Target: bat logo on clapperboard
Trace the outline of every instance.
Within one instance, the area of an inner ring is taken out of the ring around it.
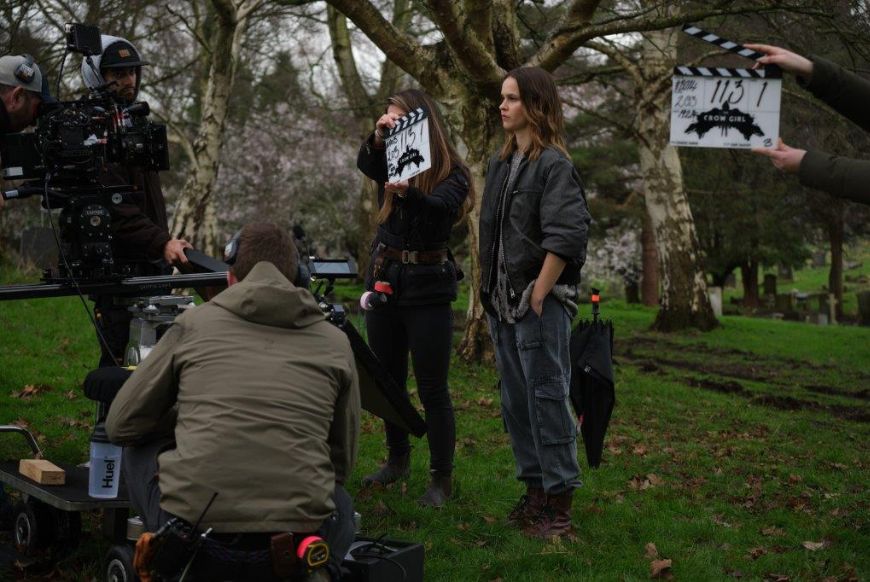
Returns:
[[[401,174],[404,168],[412,163],[419,167],[425,160],[417,148],[408,148],[399,158],[394,174]]]
[[[710,129],[720,128],[724,136],[731,129],[735,129],[741,133],[747,141],[751,136],[756,135],[763,137],[764,133],[759,126],[755,124],[754,116],[736,109],[731,109],[726,101],[722,108],[716,108],[698,114],[697,121],[687,127],[685,134],[696,132],[701,139]]]

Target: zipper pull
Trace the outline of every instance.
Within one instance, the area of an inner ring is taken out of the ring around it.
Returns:
[[[509,291],[510,296],[512,299],[516,297],[516,294],[512,287],[511,288],[510,286]]]

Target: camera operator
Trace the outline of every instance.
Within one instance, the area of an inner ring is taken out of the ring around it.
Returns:
[[[330,544],[333,576],[354,537],[352,501],[343,487],[355,463],[359,430],[360,396],[353,354],[345,333],[329,323],[310,292],[291,283],[298,271],[297,254],[289,234],[272,224],[250,224],[241,229],[235,254],[228,252],[230,287],[210,301],[181,315],[125,384],[111,406],[106,427],[112,441],[128,446],[122,464],[132,505],[142,514],[147,531],[154,531],[174,515],[194,524],[216,491],[214,502],[204,516],[202,529],[213,527],[212,541],[200,549],[193,567],[197,579],[272,580],[271,565],[229,564],[220,559],[221,550],[268,551],[271,537],[292,531],[295,537],[316,532]]]
[[[183,250],[192,246],[186,241],[170,236],[165,204],[158,172],[111,164],[99,181],[104,186],[128,184],[133,186],[133,202],[115,205],[112,224],[114,240],[113,250],[117,260],[142,264],[140,275],[168,274],[168,265],[188,263]],[[87,61],[83,61],[81,71],[85,85],[91,90],[106,86],[118,104],[129,105],[136,100],[141,82],[142,67],[147,64],[133,44],[122,38],[101,34],[102,53],[93,57],[93,68]],[[102,341],[100,367],[117,365],[112,355],[122,361],[128,340],[131,315],[125,305],[120,305],[114,296],[98,296],[95,300],[95,314],[111,351],[111,356]]]
[[[54,102],[49,93],[47,80],[34,60],[30,55],[25,54],[15,56],[11,55],[0,57],[0,134],[20,132],[34,123],[42,105]],[[6,201],[0,195],[0,210]]]

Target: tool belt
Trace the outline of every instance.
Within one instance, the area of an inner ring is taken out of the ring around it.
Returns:
[[[325,566],[329,558],[329,545],[316,534],[285,532],[273,534],[265,533],[220,534],[207,532],[203,535],[196,535],[188,524],[182,520],[174,518],[156,534],[144,533],[136,544],[134,566],[143,582],[151,580],[171,580],[178,576],[194,559],[207,561],[212,570],[240,565],[256,568],[264,574],[263,579],[292,579],[303,578],[312,571]]]
[[[414,250],[400,249],[383,244],[383,248],[379,246],[378,256],[384,258],[398,261],[404,264],[410,264],[431,265],[444,263],[449,260],[448,248],[432,250]]]

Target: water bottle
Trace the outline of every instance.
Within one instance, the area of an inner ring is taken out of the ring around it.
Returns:
[[[96,425],[91,436],[90,445],[90,456],[89,485],[88,492],[90,497],[111,499],[117,497],[119,487],[122,453],[122,448],[111,443],[106,432],[104,422]]]

